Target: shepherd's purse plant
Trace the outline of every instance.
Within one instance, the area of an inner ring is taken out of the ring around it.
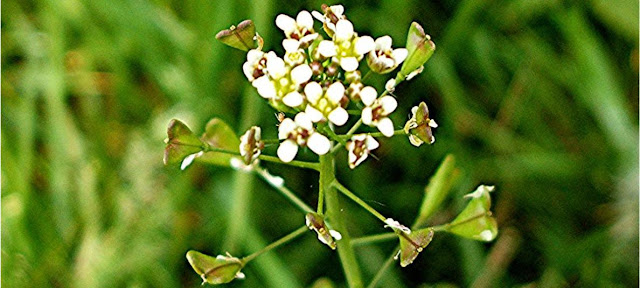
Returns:
[[[410,111],[410,119],[402,125],[393,122],[389,116],[396,111],[398,104],[394,92],[398,85],[419,75],[435,50],[435,44],[418,23],[411,23],[404,48],[394,48],[391,36],[375,38],[357,33],[341,5],[323,5],[321,11],[300,11],[295,18],[281,14],[275,20],[275,24],[284,34],[284,55],[278,55],[273,51],[263,51],[264,43],[250,19],[217,34],[216,38],[229,46],[246,51],[246,61],[242,66],[242,71],[257,93],[275,109],[278,116],[278,135],[263,138],[261,126],[253,126],[238,138],[231,127],[216,117],[208,123],[202,136],[198,137],[181,121],[174,119],[169,123],[164,160],[166,165],[177,164],[183,171],[195,162],[231,167],[257,175],[273,187],[304,213],[300,218],[301,227],[253,254],[240,258],[226,253],[214,257],[193,250],[186,253],[187,259],[204,283],[221,284],[244,278],[243,268],[255,258],[311,230],[328,249],[327,253],[337,251],[349,287],[365,287],[352,247],[382,241],[398,239],[399,245],[388,261],[398,260],[401,267],[410,265],[439,232],[446,232],[480,241],[492,241],[497,235],[497,223],[490,210],[492,186],[482,185],[466,196],[469,200],[465,207],[450,223],[427,227],[427,221],[447,197],[456,174],[454,156],[447,156],[431,179],[417,217],[412,225],[406,225],[378,212],[337,179],[335,165],[346,165],[353,170],[370,158],[386,137],[405,137],[416,147],[434,143],[433,129],[439,126],[430,117],[426,102],[417,103]],[[273,162],[308,170],[319,175],[317,206],[313,209],[286,187],[284,179],[273,174],[260,165],[262,161]],[[379,220],[381,227],[391,229],[390,233],[352,238],[339,207],[338,194],[346,196]],[[382,88],[367,84],[372,73],[387,75],[397,70]],[[318,155],[318,161],[310,162],[295,160],[299,153],[313,153]],[[373,288],[389,265],[384,265],[368,285]],[[278,145],[275,156],[262,154],[266,145]],[[347,163],[334,163],[337,153],[347,153]]]

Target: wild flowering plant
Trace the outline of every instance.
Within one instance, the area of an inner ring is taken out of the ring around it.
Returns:
[[[370,206],[336,179],[334,158],[337,153],[347,153],[348,166],[353,169],[365,162],[385,137],[405,136],[416,148],[424,143],[433,144],[435,140],[432,129],[437,127],[424,101],[411,109],[411,118],[398,130],[390,117],[397,109],[397,101],[393,94],[397,85],[418,75],[435,49],[435,45],[420,25],[414,22],[410,25],[405,48],[393,48],[393,40],[388,35],[375,38],[357,33],[341,5],[328,6],[323,4],[322,11],[302,11],[295,16],[278,15],[274,23],[284,34],[284,55],[278,55],[273,51],[263,51],[264,40],[257,34],[253,23],[248,19],[215,36],[225,44],[246,51],[246,61],[241,67],[247,79],[256,90],[280,115],[277,139],[263,139],[260,126],[253,126],[239,138],[228,125],[216,118],[209,122],[202,137],[198,137],[183,123],[175,119],[170,122],[164,160],[166,164],[179,163],[183,171],[195,161],[232,167],[257,174],[307,214],[300,220],[303,226],[259,251],[242,258],[227,255],[209,256],[196,251],[189,251],[186,258],[205,283],[220,284],[244,277],[241,269],[254,258],[293,239],[309,230],[314,231],[319,241],[338,252],[349,286],[362,288],[363,284],[352,246],[396,238],[400,243],[392,259],[399,259],[402,267],[411,264],[437,233],[443,231],[481,241],[491,241],[497,236],[497,224],[490,211],[492,186],[481,185],[467,197],[469,201],[465,209],[449,223],[437,226],[426,227],[427,220],[436,210],[445,198],[456,175],[452,156],[447,157],[431,180],[417,218],[410,227],[383,215]],[[320,175],[317,208],[312,209],[284,186],[284,179],[271,174],[260,165],[260,161],[269,161],[317,171]],[[382,227],[391,229],[392,233],[352,238],[339,210],[338,193],[344,194],[381,221]],[[365,82],[370,73],[389,74],[399,67],[399,71],[387,81],[384,88],[377,88]],[[295,161],[297,154],[310,152],[318,155],[318,162]],[[278,144],[277,157],[262,154],[266,143]],[[374,286],[379,276],[369,285]]]

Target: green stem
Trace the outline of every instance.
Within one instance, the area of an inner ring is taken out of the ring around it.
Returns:
[[[303,161],[293,160],[289,162],[284,162],[277,157],[268,155],[261,155],[257,158],[264,161],[276,163],[288,165],[300,168],[316,170],[317,172],[319,169],[319,163],[315,162],[307,162]]]
[[[276,144],[280,143],[281,140],[279,139],[264,139],[260,141],[264,142],[266,144]]]
[[[306,169],[310,169],[318,171],[319,169],[319,163],[313,162],[307,162],[294,160],[289,162],[284,162],[277,157],[268,155],[259,155],[258,159],[269,162],[277,163]],[[203,147],[203,152],[216,152],[234,155],[241,156],[239,152],[208,146]]]
[[[362,77],[361,82],[363,83],[370,78],[373,73],[372,69],[371,71],[370,69],[365,75],[366,76]]]
[[[275,180],[275,176],[271,175],[265,168],[260,167],[256,167],[252,170],[257,174],[266,182],[271,186],[277,190],[284,196],[301,210],[306,213],[314,211],[313,209],[306,204],[300,199],[290,190],[284,186],[284,183]]]
[[[341,211],[340,204],[337,192],[332,185],[335,179],[334,154],[328,153],[320,157],[320,177],[319,186],[324,192],[324,196],[326,199],[326,209],[328,218],[331,219],[331,223],[334,229],[338,231],[342,234],[342,239],[337,242],[337,249],[349,287],[354,288],[359,288],[363,287],[360,270],[351,243],[349,233],[344,222],[344,216]]]
[[[380,132],[374,132],[370,133],[363,133],[374,137],[383,137],[384,135]],[[404,129],[394,130],[394,136],[397,135],[406,135]],[[351,135],[346,134],[344,135],[339,134],[335,136],[342,138],[343,139],[349,139],[353,136]]]
[[[344,137],[341,138],[340,135],[337,135],[339,139],[341,139],[342,140],[337,142],[339,142],[331,151],[331,153],[334,153],[344,145],[346,145],[346,141],[342,139],[350,139],[351,137],[357,130],[362,124],[362,119],[359,119],[351,128]]]
[[[361,246],[390,240],[397,239],[397,234],[392,232],[388,232],[390,233],[385,233],[361,237],[352,239],[351,243],[353,247],[357,246]]]
[[[348,197],[366,210],[380,220],[385,223],[386,223],[387,218],[370,206],[360,198],[356,195],[350,191],[336,180],[334,180],[332,184],[337,189],[346,196]]]
[[[267,252],[284,244],[292,240],[301,235],[309,229],[306,225],[301,227],[287,235],[272,243],[262,249],[247,256],[242,259],[243,265],[247,265],[246,264],[262,254]]]
[[[389,269],[395,260],[395,256],[398,250],[399,250],[399,246],[398,244],[394,250],[393,248],[393,252],[392,256],[387,258],[387,259],[382,266],[378,271],[370,283],[367,287],[368,288],[374,288],[381,279],[387,269]]]
[[[436,226],[431,227],[435,232],[439,232],[442,231],[447,232],[452,228],[456,226],[470,222],[474,220],[488,215],[489,215],[490,217],[491,213],[489,210],[488,212],[484,212],[461,221],[453,223],[448,223]]]

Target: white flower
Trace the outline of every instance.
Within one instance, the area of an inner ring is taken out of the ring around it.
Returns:
[[[324,4],[322,6],[323,14],[317,11],[312,11],[312,15],[318,20],[323,23],[323,28],[327,34],[331,37],[334,35],[337,21],[347,18],[344,14],[344,7],[341,5],[328,6]]]
[[[392,121],[387,116],[397,108],[397,101],[392,96],[384,96],[380,98],[376,98],[377,94],[376,90],[371,86],[367,86],[362,89],[360,93],[360,97],[366,107],[363,108],[361,117],[362,121],[365,125],[377,127],[384,136],[389,137],[393,136],[394,132],[394,127]]]
[[[438,126],[434,120],[429,118],[429,111],[426,103],[422,102],[418,105],[411,108],[412,116],[406,123],[404,127],[405,134],[408,134],[409,139],[412,145],[418,147],[425,142],[432,144],[435,142],[435,138],[433,134],[432,128],[437,128]]]
[[[264,144],[261,140],[261,127],[253,126],[248,130],[240,137],[240,141],[239,150],[242,157],[245,165],[249,165],[258,158],[261,153],[262,149],[264,148]]]
[[[370,68],[375,72],[381,74],[389,73],[407,58],[408,51],[405,48],[391,49],[392,40],[390,36],[383,36],[375,39],[375,49],[370,51],[367,58],[367,62]]]
[[[318,122],[327,119],[338,126],[344,125],[348,119],[348,113],[341,105],[341,101],[345,93],[345,89],[341,82],[336,82],[332,84],[325,90],[316,82],[310,82],[305,86],[304,91],[308,104],[305,110],[306,113],[313,122]]]
[[[369,152],[379,147],[379,143],[371,136],[366,134],[353,135],[350,141],[344,146],[348,149],[348,156],[349,168],[353,169],[365,160],[368,156]]]
[[[332,40],[324,40],[319,43],[318,51],[322,57],[332,57],[332,61],[339,63],[342,69],[348,72],[356,70],[363,55],[375,48],[374,40],[369,36],[365,36],[359,37],[354,31],[353,24],[349,21],[345,19],[337,21],[335,28],[335,33]]]
[[[281,14],[276,17],[276,23],[277,27],[281,29],[285,34],[288,39],[292,39],[298,41],[304,47],[310,43],[318,37],[313,28],[313,19],[311,15],[308,11],[302,10],[304,11],[299,12],[295,20],[287,15]]]
[[[313,127],[313,123],[308,116],[304,112],[300,112],[294,117],[295,121],[287,118],[282,121],[279,126],[279,131],[278,135],[279,139],[284,140],[279,146],[277,152],[278,157],[284,162],[289,162],[293,160],[298,150],[298,146],[307,146],[315,153],[319,155],[323,155],[327,153],[331,147],[331,143],[327,137],[315,131]]]
[[[265,53],[261,51],[256,49],[252,49],[247,52],[247,61],[243,65],[243,71],[248,80],[251,82],[265,74],[266,64],[266,58],[264,57]]]
[[[402,232],[407,234],[411,233],[411,230],[407,227],[403,225],[391,218],[387,218],[385,221],[386,225],[383,227],[387,228],[387,227],[391,228],[395,231],[398,230]]]
[[[254,80],[251,84],[257,88],[258,92],[263,98],[281,101],[286,105],[290,107],[296,107],[304,104],[304,99],[299,90],[303,84],[311,79],[312,73],[311,68],[306,64],[298,65],[292,68],[286,62],[272,51],[265,55],[266,61],[266,74]]]

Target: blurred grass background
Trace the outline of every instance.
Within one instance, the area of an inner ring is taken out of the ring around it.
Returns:
[[[223,168],[195,165],[184,171],[161,165],[166,126],[172,117],[185,121],[198,134],[208,119],[215,116],[225,120],[240,134],[253,124],[260,124],[267,139],[276,137],[274,112],[256,93],[241,73],[244,54],[215,42],[214,33],[250,17],[270,48],[282,53],[280,32],[273,23],[279,13],[293,15],[302,9],[318,10],[322,1],[244,1],[202,0],[184,1],[37,0],[31,1],[2,1],[2,283],[8,287],[197,287],[201,281],[184,258],[188,248],[219,255],[227,250],[236,256],[254,251],[303,224],[303,215],[272,189],[254,177]],[[385,140],[376,153],[380,161],[371,159],[352,172],[347,170],[345,155],[339,155],[339,179],[383,213],[408,224],[413,220],[429,177],[446,154],[455,153],[461,176],[446,209],[434,216],[433,224],[447,221],[462,208],[461,196],[482,182],[498,186],[493,208],[502,232],[494,243],[484,244],[439,234],[413,265],[401,270],[396,264],[385,276],[380,287],[408,287],[442,285],[485,287],[638,287],[638,1],[486,0],[394,1],[344,1],[346,12],[359,32],[377,37],[390,34],[396,47],[403,45],[407,28],[413,19],[423,25],[439,47],[422,75],[398,88],[399,110],[392,118],[399,128],[406,119],[410,107],[426,100],[437,123],[435,146],[414,149],[406,139]],[[345,286],[338,258],[308,233],[297,241],[258,258],[244,269],[248,279],[227,285],[235,287],[307,287],[323,276],[340,286]],[[316,205],[317,174],[267,164],[271,171],[285,177],[289,186],[310,205]],[[357,248],[366,280],[372,277],[396,244],[387,243]],[[385,232],[375,219],[344,199],[352,236]],[[384,83],[382,77],[372,79],[379,88]],[[265,152],[275,155],[275,146]]]

